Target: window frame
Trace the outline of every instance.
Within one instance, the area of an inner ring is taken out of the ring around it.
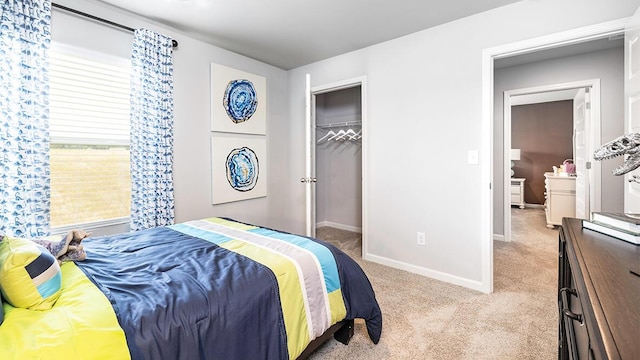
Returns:
[[[81,228],[86,231],[91,231],[96,235],[117,233],[130,231],[130,216],[92,221],[59,226],[50,227],[50,234],[57,235],[65,234],[72,230]],[[96,51],[77,46],[67,44],[53,40],[51,42],[50,51],[58,51],[66,53],[70,53],[103,62],[105,58],[111,60],[113,65],[120,63],[124,66],[130,66],[130,59]],[[101,145],[130,146],[130,141],[126,143],[118,140],[107,140],[101,143],[93,142],[78,142],[71,138],[51,136],[49,140],[51,144],[72,144]]]

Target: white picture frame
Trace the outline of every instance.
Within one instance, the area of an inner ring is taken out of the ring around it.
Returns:
[[[214,132],[211,136],[211,170],[212,182],[211,195],[212,205],[263,197],[267,197],[267,164],[266,137],[257,135],[237,134]],[[247,176],[251,171],[255,171],[252,176]],[[231,168],[240,169],[235,171]]]
[[[211,63],[210,71],[211,79],[211,130],[217,132],[236,133],[266,135],[266,78],[261,76],[222,65]]]

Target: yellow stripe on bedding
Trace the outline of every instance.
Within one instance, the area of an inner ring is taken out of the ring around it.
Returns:
[[[337,289],[328,294],[329,301],[331,312],[331,323],[334,324],[346,318],[346,308],[341,290],[342,289]]]
[[[52,309],[40,311],[16,308],[4,303],[5,318],[0,328],[0,360],[17,359],[58,359],[62,360],[79,359],[130,359],[129,353],[124,332],[120,327],[113,309],[108,299],[85,275],[72,261],[62,264],[62,292]]]
[[[247,257],[268,267],[273,271],[278,283],[280,294],[281,307],[283,312],[285,327],[287,330],[287,345],[290,358],[296,358],[306,347],[310,341],[305,308],[298,272],[295,266],[290,260],[283,256],[270,250],[239,240],[231,240],[220,245],[222,247]]]
[[[258,226],[251,225],[240,223],[241,222],[232,221],[220,218],[215,217],[213,218],[209,218],[204,220],[206,221],[217,224],[222,225],[239,230],[243,230],[246,231],[258,228]]]

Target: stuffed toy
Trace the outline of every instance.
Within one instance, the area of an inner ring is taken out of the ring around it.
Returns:
[[[60,264],[66,261],[81,261],[86,259],[86,254],[81,243],[83,239],[92,235],[82,230],[72,230],[59,241],[39,239],[30,239],[34,242],[44,247],[57,259]]]

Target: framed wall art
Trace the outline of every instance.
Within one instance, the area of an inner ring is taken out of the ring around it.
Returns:
[[[267,196],[267,174],[266,137],[253,135],[221,133],[216,132],[211,134],[212,172],[212,204],[218,204]]]
[[[218,64],[211,63],[211,130],[217,132],[252,134],[266,135],[266,81],[265,77],[253,74]]]

